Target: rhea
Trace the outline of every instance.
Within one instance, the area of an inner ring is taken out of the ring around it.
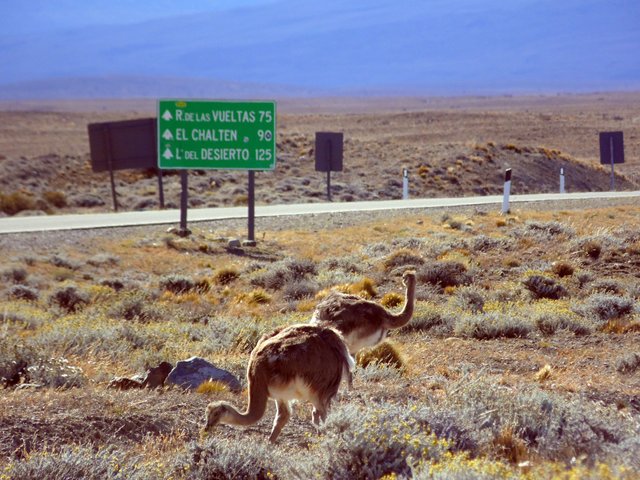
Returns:
[[[246,426],[256,423],[264,416],[268,399],[273,399],[276,403],[276,415],[269,440],[274,443],[291,415],[291,401],[296,400],[309,402],[313,405],[312,420],[317,427],[326,417],[332,400],[336,395],[343,379],[350,381],[355,362],[349,353],[341,334],[332,328],[308,324],[300,324],[278,329],[271,333],[263,336],[251,353],[247,369],[248,403],[246,410],[242,412],[228,402],[218,401],[210,403],[206,409],[206,422],[204,428],[206,432],[219,424]]]
[[[416,276],[415,271],[406,271],[403,275],[403,283],[406,288],[405,301],[401,311],[397,313],[391,312],[378,303],[353,295],[333,291],[317,305],[312,317],[311,324],[333,327],[343,335],[351,355],[355,355],[360,349],[376,345],[385,339],[390,329],[396,329],[404,326],[410,321],[413,315],[415,298]]]

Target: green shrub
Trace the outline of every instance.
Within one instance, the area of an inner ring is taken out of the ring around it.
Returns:
[[[384,267],[387,272],[401,267],[408,268],[416,268],[419,266],[424,264],[424,259],[419,255],[407,249],[402,249],[397,251],[396,251],[387,257],[384,262]]]
[[[289,272],[290,272],[290,276],[294,279],[300,279],[305,278],[309,275],[317,275],[317,269],[316,265],[313,261],[305,259],[289,259],[284,262],[284,265]]]
[[[624,288],[617,281],[610,279],[602,279],[593,282],[591,286],[591,291],[594,293],[601,293],[617,295],[622,295],[624,292]]]
[[[339,270],[346,273],[353,274],[357,274],[362,272],[362,269],[359,260],[352,257],[343,257],[339,258],[334,258],[328,259],[322,262],[322,268],[326,270],[330,270],[332,271]]]
[[[523,281],[524,286],[529,290],[535,299],[540,299],[544,298],[549,299],[559,299],[566,296],[568,293],[566,289],[561,285],[557,284],[556,281],[550,278],[539,275],[532,275]]]
[[[368,257],[379,258],[389,254],[390,250],[390,246],[386,243],[382,242],[375,242],[377,243],[366,244],[362,250],[364,254]]]
[[[129,321],[139,321],[146,322],[161,318],[162,315],[155,306],[151,297],[143,293],[136,292],[125,296],[114,304],[109,311],[109,315],[116,318],[120,318]]]
[[[74,285],[67,285],[56,290],[49,296],[49,303],[56,305],[68,312],[75,312],[84,306],[89,303],[89,297],[85,292],[81,291]]]
[[[527,221],[523,227],[513,231],[512,235],[516,237],[531,237],[543,242],[550,240],[553,240],[560,236],[571,237],[575,236],[575,229],[556,221],[543,222],[539,221]]]
[[[466,285],[472,282],[471,276],[467,273],[467,269],[465,265],[459,262],[453,261],[434,261],[424,264],[417,272],[417,281],[428,283],[438,287],[442,290],[447,287],[453,287],[461,285]]]
[[[354,377],[366,384],[370,384],[388,381],[389,382],[395,382],[401,380],[403,375],[403,370],[394,367],[387,364],[374,362],[369,364],[365,367],[356,367]]]
[[[285,480],[291,478],[297,478],[293,472],[295,468],[294,462],[290,455],[285,455],[265,442],[243,441],[221,438],[216,438],[217,432],[213,432],[207,440],[201,445],[193,443],[189,446],[188,452],[177,460],[173,477],[188,480],[213,479],[226,480],[254,479],[259,480]]]
[[[6,466],[2,475],[3,480],[68,480],[72,479],[95,480],[102,480],[107,478],[117,480],[143,480],[153,473],[136,464],[135,458],[128,460],[126,454],[113,449],[99,450],[86,446],[64,446],[58,451],[52,452],[45,450],[41,452],[32,453],[22,460],[14,460]]]
[[[483,340],[499,338],[508,338],[527,337],[533,328],[530,322],[526,320],[514,317],[508,314],[500,312],[488,312],[483,314],[473,315],[464,315],[457,319],[454,329],[454,334],[458,336]]]
[[[630,314],[634,311],[634,301],[630,298],[622,297],[614,295],[597,293],[590,296],[581,304],[574,306],[574,310],[579,314],[591,320],[592,318],[598,322],[604,322]]]
[[[28,274],[25,268],[19,267],[12,267],[5,269],[0,273],[0,277],[2,280],[14,283],[24,283],[27,278]]]
[[[440,327],[447,326],[448,320],[440,308],[432,304],[424,302],[419,302],[414,307],[414,312],[412,318],[408,324],[402,327],[402,331],[409,332],[413,331],[424,332],[432,330],[435,327]]]
[[[583,288],[594,280],[594,275],[590,272],[584,271],[580,271],[574,275],[574,278],[578,281],[578,285],[581,290]]]
[[[34,301],[38,300],[39,296],[38,290],[32,287],[25,285],[13,285],[9,290],[9,296],[13,298],[25,300],[30,301]]]
[[[58,358],[42,359],[30,365],[27,369],[30,382],[53,388],[63,388],[80,387],[86,385],[86,378],[81,368],[70,365],[66,358]]]
[[[425,411],[425,420],[430,426],[434,423],[433,418],[444,414],[445,408],[452,424],[453,436],[465,441],[471,455],[492,449],[498,439],[507,429],[526,445],[532,457],[560,462],[568,462],[583,455],[586,463],[592,465],[598,461],[606,461],[610,464],[639,468],[640,443],[637,436],[637,424],[619,413],[616,405],[607,405],[589,400],[581,394],[569,395],[547,391],[536,385],[522,386],[516,391],[484,376],[466,375],[446,385],[447,403]]]
[[[640,367],[640,353],[631,353],[619,359],[616,363],[616,370],[621,373],[628,374],[636,372]]]
[[[300,466],[302,478],[363,479],[378,479],[386,475],[395,474],[399,477],[410,475],[412,463],[441,460],[449,450],[448,442],[438,439],[422,421],[415,405],[370,405],[366,408],[350,404],[332,409],[313,448],[316,453]]]
[[[17,302],[11,302],[5,303],[0,311],[0,322],[12,323],[19,324],[22,328],[31,329],[35,329],[46,324],[52,320],[52,314],[41,310],[32,304],[28,304],[21,301]]]
[[[108,266],[114,266],[119,264],[120,260],[118,256],[112,254],[104,253],[100,253],[93,256],[87,260],[87,264],[97,267]]]
[[[196,286],[195,282],[189,278],[181,275],[171,274],[160,279],[160,288],[163,290],[168,291],[175,294],[181,294],[186,293],[194,289]]]
[[[470,245],[472,250],[476,252],[485,252],[499,248],[503,248],[508,245],[508,240],[500,238],[495,238],[484,235],[478,235],[470,240]]]
[[[55,254],[50,259],[50,263],[54,266],[71,270],[75,270],[79,269],[81,265],[77,262],[67,258],[66,256],[59,254]]]
[[[283,288],[283,296],[285,300],[299,300],[307,298],[312,298],[318,292],[319,288],[318,284],[309,280],[293,280],[286,283]]]
[[[260,271],[255,272],[251,281],[252,285],[274,290],[281,290],[287,283],[298,281],[305,279],[310,275],[317,275],[316,264],[309,260],[301,260],[291,259],[285,261],[277,262]]]
[[[32,362],[38,358],[33,349],[22,344],[11,344],[3,339],[0,342],[0,386],[5,387],[11,387],[17,385],[24,379],[28,378],[27,368]]]
[[[270,321],[260,320],[250,317],[244,318],[228,318],[218,319],[210,324],[211,331],[210,335],[215,338],[220,344],[222,349],[246,352],[251,352],[256,345],[259,339],[265,334],[286,323],[280,318],[274,317]]]
[[[573,332],[576,335],[587,335],[592,333],[592,329],[586,324],[577,320],[572,318],[568,315],[541,314],[534,319],[535,323],[540,332],[546,335],[553,335],[559,330],[564,330]]]
[[[576,251],[582,252],[592,260],[597,260],[605,249],[625,249],[624,237],[616,236],[606,233],[600,233],[594,235],[579,237],[571,242],[571,248]]]
[[[110,288],[117,292],[122,291],[120,290],[124,289],[125,285],[121,280],[117,279],[105,279],[101,281],[100,280],[100,285],[102,285]]]
[[[469,310],[474,313],[479,313],[483,311],[485,302],[484,296],[479,289],[472,287],[462,287],[455,290],[454,303],[457,307],[465,310]]]

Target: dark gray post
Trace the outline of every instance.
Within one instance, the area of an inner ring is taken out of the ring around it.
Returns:
[[[188,171],[184,168],[181,172],[181,202],[180,223],[179,236],[187,236],[191,233],[187,227],[187,219],[188,197]]]
[[[107,137],[106,146],[106,153],[108,166],[109,170],[111,187],[114,209],[115,212],[118,212],[118,207],[114,176],[111,143],[111,136],[109,127],[107,125],[106,130],[106,139]]]
[[[249,169],[248,174],[248,241],[255,241],[255,171]]]
[[[328,150],[329,167],[327,171],[327,197],[329,202],[333,201],[332,200],[331,193],[331,171],[333,167],[333,155],[332,142],[328,139],[326,143],[328,145],[327,152]]]
[[[116,190],[115,186],[114,173],[111,160],[109,160],[109,167],[110,179],[112,195],[114,208],[115,212],[118,212],[118,207]]]
[[[163,185],[162,170],[158,168],[156,168],[157,175],[158,181],[159,199],[160,207],[162,209],[164,209],[164,198]]]
[[[610,189],[611,191],[615,191],[615,187],[614,166],[614,145],[613,136],[610,136],[610,150],[611,174]]]

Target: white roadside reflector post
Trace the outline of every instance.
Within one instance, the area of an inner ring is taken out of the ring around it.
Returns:
[[[505,170],[504,192],[502,208],[502,213],[504,214],[509,212],[509,201],[511,182],[511,172],[513,171],[509,168]]]
[[[403,171],[403,199],[406,200],[409,198],[409,194],[408,173],[408,169],[404,168]]]
[[[565,193],[565,181],[564,168],[561,168],[560,171],[560,193],[563,194]]]

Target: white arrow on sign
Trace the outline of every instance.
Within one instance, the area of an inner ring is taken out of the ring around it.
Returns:
[[[166,110],[162,116],[163,119],[167,121],[172,119],[173,117],[170,111],[168,110]]]
[[[168,130],[168,129],[164,131],[163,135],[162,135],[165,140],[173,140],[173,136],[170,130]]]
[[[171,159],[173,156],[172,152],[168,146],[163,153],[163,158],[167,159]]]

